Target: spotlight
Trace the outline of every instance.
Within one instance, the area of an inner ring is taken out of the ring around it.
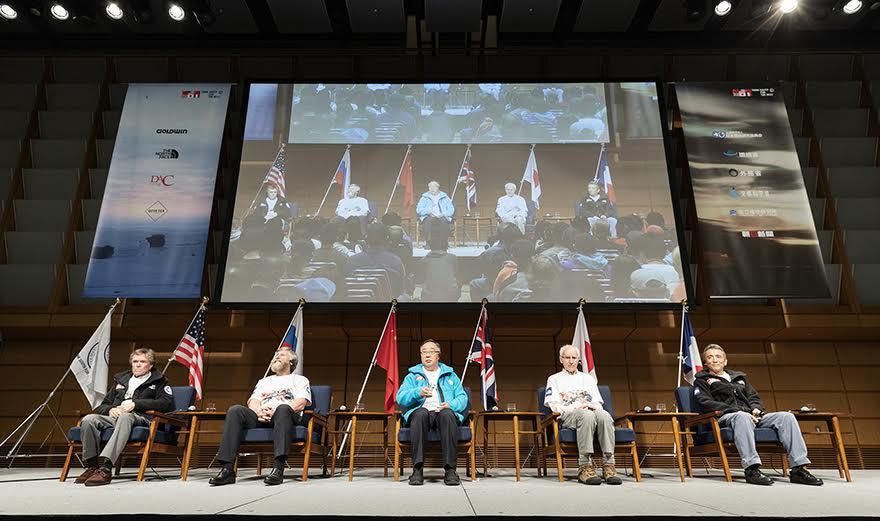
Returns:
[[[842,9],[845,14],[850,15],[854,14],[860,11],[863,6],[863,2],[860,0],[849,0],[843,5]]]
[[[56,3],[51,4],[50,11],[51,15],[57,20],[64,21],[68,19],[70,15],[69,11],[60,3]]]
[[[182,21],[186,15],[185,11],[181,5],[175,3],[171,3],[168,8],[168,14],[171,19],[178,22]]]
[[[119,20],[123,18],[124,14],[123,10],[118,3],[110,1],[106,4],[105,8],[105,12],[108,17],[114,20]]]
[[[788,14],[794,11],[798,8],[799,4],[799,0],[781,0],[778,5],[779,5],[779,10],[784,14]]]
[[[714,11],[717,16],[722,17],[728,15],[731,11],[733,6],[731,2],[727,0],[721,0],[714,6]]]
[[[4,3],[0,5],[0,16],[5,19],[9,20],[13,20],[17,18],[18,14],[16,10],[9,4]]]

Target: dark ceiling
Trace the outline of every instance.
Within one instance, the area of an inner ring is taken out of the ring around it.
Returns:
[[[860,12],[847,16],[840,10],[845,0],[801,0],[799,10],[783,16],[770,0],[734,0],[731,14],[722,18],[712,13],[716,0],[180,0],[188,15],[182,22],[172,21],[167,14],[168,0],[118,0],[126,15],[117,22],[104,16],[105,0],[57,0],[71,11],[71,19],[61,22],[48,15],[52,0],[0,0],[16,9],[20,15],[14,20],[0,19],[0,35],[7,47],[73,47],[134,48],[166,44],[227,47],[244,45],[300,48],[339,48],[386,47],[410,50],[468,49],[473,50],[519,47],[604,46],[723,47],[786,47],[835,48],[848,46],[875,47],[880,39],[880,0],[865,0]]]

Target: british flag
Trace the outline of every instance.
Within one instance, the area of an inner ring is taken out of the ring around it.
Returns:
[[[481,394],[484,410],[491,410],[498,405],[498,394],[496,384],[494,362],[492,346],[488,338],[488,313],[484,306],[481,312],[478,328],[471,350],[470,357],[470,361],[480,363],[481,369],[481,386],[482,390]]]
[[[265,178],[264,184],[274,185],[278,190],[278,195],[281,197],[285,197],[285,190],[286,186],[285,179],[286,172],[285,159],[285,150],[283,145],[282,145]]]
[[[476,207],[477,201],[477,192],[475,172],[471,170],[469,164],[470,154],[470,150],[468,150],[465,161],[463,162],[461,171],[458,178],[457,182],[465,184],[466,194],[466,200],[467,210],[470,211],[472,207]]]
[[[172,355],[172,359],[177,361],[189,369],[189,385],[195,388],[198,400],[202,398],[203,366],[205,343],[205,331],[206,309],[203,304],[196,314],[187,330]]]

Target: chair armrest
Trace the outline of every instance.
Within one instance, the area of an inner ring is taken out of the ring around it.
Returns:
[[[552,413],[544,417],[541,421],[539,425],[539,430],[544,430],[549,427],[558,420],[560,413]]]
[[[143,414],[149,415],[163,423],[167,423],[172,424],[183,427],[187,427],[189,424],[189,422],[180,418],[172,416],[168,414],[156,411],[150,410]]]
[[[328,428],[328,416],[319,414],[312,410],[304,410],[303,413],[304,416],[310,416],[313,421],[323,427]]]
[[[715,420],[724,413],[721,411],[714,411],[706,413],[694,417],[688,418],[684,420],[684,427],[689,428],[690,426],[704,424],[709,423],[713,420]]]

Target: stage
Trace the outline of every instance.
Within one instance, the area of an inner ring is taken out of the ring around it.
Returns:
[[[767,471],[777,482],[769,488],[744,483],[741,471],[734,471],[735,482],[726,484],[720,471],[700,471],[699,476],[682,484],[673,469],[644,469],[641,484],[626,475],[622,486],[585,486],[574,481],[574,469],[569,469],[567,482],[559,484],[552,472],[549,478],[537,479],[532,468],[524,471],[518,484],[512,470],[493,471],[494,477],[471,482],[463,479],[461,487],[443,486],[441,471],[429,470],[423,487],[410,487],[403,478],[397,483],[382,477],[382,469],[358,469],[352,483],[346,477],[320,478],[317,470],[306,484],[290,478],[277,487],[266,487],[251,469],[242,469],[237,484],[213,488],[206,483],[214,472],[201,469],[192,472],[187,482],[178,481],[178,469],[156,469],[167,480],[160,480],[155,472],[148,472],[146,482],[136,483],[132,469],[123,469],[123,474],[108,486],[88,488],[73,483],[79,469],[73,471],[66,483],[58,483],[58,469],[3,469],[0,473],[0,516],[80,516],[138,514],[185,516],[224,515],[249,516],[287,516],[480,517],[503,516],[602,517],[702,517],[735,516],[752,518],[847,517],[877,517],[880,510],[880,471],[854,471],[852,484],[840,479],[835,470],[819,469],[814,473],[825,480],[825,486],[817,488],[791,484],[778,473]]]

